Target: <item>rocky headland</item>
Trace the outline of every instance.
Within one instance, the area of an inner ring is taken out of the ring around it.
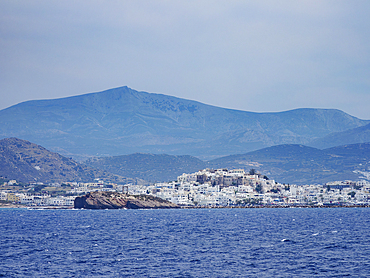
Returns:
[[[76,197],[74,204],[74,208],[81,209],[81,208],[88,209],[156,209],[175,208],[179,208],[179,206],[168,201],[153,196],[147,195],[130,195],[121,193],[111,192],[92,192],[80,197]]]

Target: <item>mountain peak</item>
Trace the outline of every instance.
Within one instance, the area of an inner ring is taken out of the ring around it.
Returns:
[[[137,91],[126,86],[118,88],[60,99],[31,101],[22,103],[0,111],[0,138],[11,137],[23,138],[44,146],[51,150],[62,149],[66,154],[85,155],[119,155],[137,152],[152,153],[187,154],[208,158],[250,151],[278,144],[304,144],[332,133],[362,126],[370,122],[355,118],[339,110],[325,109],[302,109],[273,113],[257,113],[221,108],[194,101],[158,94]]]

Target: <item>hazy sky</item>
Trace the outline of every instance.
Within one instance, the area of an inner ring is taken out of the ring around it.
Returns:
[[[320,0],[222,1],[182,0],[160,1],[90,0],[36,1],[0,0],[0,109],[31,99],[57,98],[99,91],[121,86],[127,86],[140,91],[161,93],[228,108],[260,112],[273,112],[305,107],[336,108],[363,119],[370,119],[370,0],[329,1]]]

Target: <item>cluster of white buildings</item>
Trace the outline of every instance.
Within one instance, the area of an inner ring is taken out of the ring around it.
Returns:
[[[48,194],[23,193],[0,191],[0,200],[31,206],[63,206],[72,207],[76,196],[82,195],[92,191],[116,191],[136,195],[145,194],[155,196],[179,205],[215,207],[220,206],[247,206],[264,205],[283,206],[306,205],[339,205],[343,206],[360,205],[370,205],[370,183],[365,180],[355,182],[349,181],[328,183],[324,185],[287,185],[276,182],[256,173],[247,173],[242,169],[229,170],[225,169],[204,169],[195,173],[179,175],[176,181],[151,185],[118,185],[97,180],[93,183],[67,183],[71,188],[66,192],[68,196],[52,196]],[[17,181],[10,181],[11,185]],[[53,185],[57,187],[61,184]]]
[[[46,185],[42,183],[33,183],[29,184],[28,192],[33,192],[31,193],[23,192],[19,192],[12,190],[0,190],[0,201],[5,201],[10,202],[15,204],[19,204],[29,206],[56,206],[73,207],[76,196],[82,195],[92,191],[101,190],[107,191],[112,190],[116,191],[116,184],[106,183],[98,179],[94,182],[86,183],[68,182],[62,183],[54,183]],[[29,191],[38,186],[43,186],[53,188],[59,188],[63,186],[63,185],[69,188],[66,192],[68,196],[53,196],[47,193],[43,193],[42,189],[40,193]],[[3,187],[16,185],[18,181],[14,180],[7,181],[9,182],[4,182],[1,186]]]
[[[281,184],[257,174],[252,175],[241,169],[232,170],[222,169],[212,170],[206,169],[190,174],[183,174],[177,178],[177,181],[168,183],[160,183],[149,186],[140,186],[128,185],[127,189],[129,194],[150,194],[180,205],[195,206],[251,206],[259,204],[262,205],[319,205],[366,205],[370,204],[370,183],[364,180],[359,182],[353,182],[349,181],[328,183],[324,185],[310,185],[302,186]]]
[[[30,206],[59,206],[74,207],[74,200],[76,196],[60,196],[52,197],[47,194],[36,194],[36,195],[28,193],[17,193],[2,191],[0,191],[0,200]]]

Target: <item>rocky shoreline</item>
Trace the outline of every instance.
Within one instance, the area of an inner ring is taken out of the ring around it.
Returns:
[[[92,192],[80,197],[76,197],[74,204],[74,209],[159,209],[180,208],[179,206],[168,201],[149,195],[130,195],[121,193],[111,192]]]
[[[345,205],[339,204],[312,205],[299,204],[283,205],[261,204],[237,206],[186,206],[182,205],[180,206],[151,195],[132,195],[110,192],[92,192],[80,197],[76,197],[74,204],[74,207],[66,206],[33,206],[18,204],[7,202],[0,202],[0,208],[19,208],[35,210],[42,209],[167,209],[171,208],[190,209],[222,209],[229,208],[238,209],[274,208],[369,208],[370,205],[362,204],[350,204]]]

